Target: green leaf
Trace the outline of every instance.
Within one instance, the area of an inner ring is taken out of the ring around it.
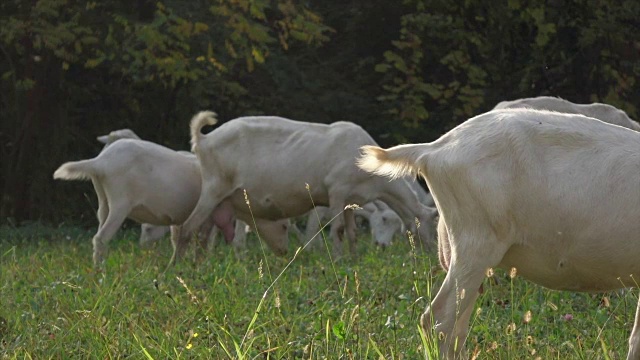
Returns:
[[[378,64],[377,64],[374,69],[376,72],[385,73],[391,68],[390,65],[382,63]]]
[[[549,41],[550,37],[550,35],[555,33],[556,29],[555,24],[549,23],[545,23],[547,24],[539,24],[538,27],[538,32],[536,38],[536,44],[541,47],[546,45]]]
[[[341,340],[345,340],[346,336],[346,330],[344,321],[339,321],[339,322],[335,324],[332,328],[333,333],[337,338]]]
[[[256,62],[261,64],[264,63],[265,59],[259,48],[253,47],[252,50],[252,55]]]
[[[97,67],[104,59],[105,58],[100,58],[96,59],[87,59],[84,65],[85,67],[89,69]]]
[[[21,79],[16,82],[16,89],[20,91],[27,91],[31,89],[35,86],[35,82],[33,79],[25,78],[26,79]]]

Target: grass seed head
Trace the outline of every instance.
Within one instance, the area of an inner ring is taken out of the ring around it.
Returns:
[[[491,277],[494,275],[494,271],[493,268],[487,268],[486,273],[486,277],[490,278]]]
[[[185,289],[190,297],[190,299],[193,303],[198,304],[199,302],[196,296],[189,288],[186,283],[181,277],[177,276],[177,279]]]
[[[349,204],[345,206],[344,210],[358,210],[363,209],[357,204]]]
[[[406,233],[409,239],[409,244],[410,242],[412,252],[415,254],[416,252],[416,247],[414,238],[412,232],[409,230],[407,230]]]
[[[245,202],[250,208],[250,201],[248,197],[248,195],[246,189],[243,190]]]
[[[516,327],[515,323],[511,322],[513,323],[508,324],[506,329],[506,333],[507,335],[511,335],[515,332],[516,328]]]
[[[527,345],[533,345],[534,343],[534,338],[530,335],[526,337],[526,341]],[[533,352],[532,355],[534,355]]]

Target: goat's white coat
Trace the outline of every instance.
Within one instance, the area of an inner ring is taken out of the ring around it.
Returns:
[[[192,148],[200,160],[203,178],[203,188],[198,204],[183,226],[183,233],[195,229],[220,202],[236,193],[246,189],[254,216],[273,220],[300,216],[311,210],[314,205],[329,206],[329,217],[332,218],[343,210],[347,204],[358,204],[380,199],[384,201],[410,225],[416,216],[424,223],[432,222],[436,211],[420,204],[414,192],[405,180],[389,181],[379,177],[373,177],[357,168],[355,162],[360,146],[375,143],[366,131],[353,123],[339,122],[330,125],[301,122],[272,116],[244,117],[229,121],[207,135],[199,133],[204,124],[216,122],[212,112],[200,112],[191,120]],[[343,217],[338,217],[332,225],[331,235],[338,250],[345,228],[351,250],[355,240],[355,225],[352,210],[346,209]],[[234,207],[240,219],[244,220],[248,217],[247,206],[243,203],[234,202]],[[420,227],[421,238],[427,241],[434,240],[434,234],[429,233],[429,227]],[[176,247],[175,257],[179,257],[183,251],[187,237],[183,235]]]
[[[600,291],[637,286],[640,266],[640,133],[580,115],[522,109],[492,111],[468,120],[432,143],[397,146],[386,150],[367,146],[358,164],[368,171],[392,177],[418,173],[426,179],[440,214],[439,246],[444,252],[443,266],[448,267],[448,273],[434,300],[422,316],[422,325],[427,334],[445,334],[440,343],[441,356],[451,359],[456,355],[453,348],[457,338],[459,345],[466,339],[471,312],[487,268],[517,268],[517,274],[551,289],[578,291]],[[629,343],[628,359],[640,359],[640,301]]]
[[[140,245],[144,247],[161,238],[170,231],[170,226],[149,224],[143,223],[141,229],[139,240]],[[112,130],[108,135],[98,136],[97,140],[105,144],[104,150],[116,141],[123,139],[135,139],[140,140],[139,136],[129,129]],[[247,225],[241,221],[236,221],[235,234],[230,244],[237,250],[246,248],[246,229]],[[216,226],[210,229],[201,229],[199,235],[203,241],[206,237],[206,247],[210,248],[216,244],[219,230]],[[194,163],[199,167],[197,160],[194,154],[188,151],[177,151],[177,153],[187,157],[188,161]],[[282,226],[290,226],[286,220],[277,222]],[[201,187],[197,187],[190,190],[199,193]],[[267,221],[262,220],[258,220],[258,224],[263,224]],[[187,176],[193,176],[193,174],[187,174]],[[200,244],[204,247],[204,241]],[[268,235],[271,236],[279,236],[277,235]],[[177,183],[178,187],[181,184]]]
[[[131,139],[121,139],[107,146],[96,158],[65,163],[54,172],[54,179],[77,180],[91,180],[98,198],[99,206],[97,214],[99,221],[99,228],[93,239],[94,249],[94,262],[97,266],[103,261],[107,250],[107,244],[127,217],[141,223],[148,223],[158,225],[176,225],[184,222],[197,202],[201,180],[198,162],[195,157],[189,157],[157,144],[147,141]],[[233,238],[233,229],[229,229],[231,219],[219,219],[227,237]],[[206,234],[213,224],[203,221],[202,226]]]
[[[95,139],[104,144],[105,144],[105,148],[114,142],[118,140],[127,138],[141,140],[139,136],[135,132],[130,129],[118,129],[120,130],[115,130],[106,135],[99,136]]]
[[[391,245],[394,235],[404,233],[404,225],[400,216],[388,207],[384,202],[376,200],[372,202],[362,205],[361,209],[356,210],[353,214],[357,217],[359,216],[364,218],[368,221],[373,241],[376,245],[385,246]],[[315,244],[319,243],[318,234],[321,227],[321,221],[328,221],[327,215],[329,211],[329,207],[318,206],[307,214],[307,218],[304,239]]]
[[[140,231],[139,242],[140,246],[144,247],[160,239],[170,232],[170,227],[161,225],[146,224],[142,223],[140,227]],[[116,141],[127,138],[141,140],[139,136],[131,129],[118,129],[120,130],[115,130],[106,135],[98,136],[97,140],[105,145],[103,150]],[[185,152],[189,156],[195,156],[189,152]],[[212,231],[211,234],[215,235],[216,231]]]
[[[372,238],[375,244],[383,247],[391,245],[394,235],[398,234],[403,235],[405,227],[400,217],[382,201],[374,201],[364,205],[362,211],[362,215],[368,219]]]
[[[529,108],[533,109],[554,111],[566,113],[581,114],[590,117],[595,118],[608,123],[625,127],[633,130],[640,131],[640,124],[633,120],[622,110],[610,105],[602,103],[578,104],[560,98],[547,96],[539,96],[541,97],[525,98],[509,101],[504,101],[497,104],[493,110],[501,109],[516,108]]]

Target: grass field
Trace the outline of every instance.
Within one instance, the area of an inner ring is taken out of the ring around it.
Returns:
[[[48,228],[34,225],[17,229],[0,227],[0,359],[93,358],[174,359],[421,359],[426,352],[418,330],[418,318],[444,277],[434,254],[414,253],[407,239],[400,239],[384,252],[373,247],[367,237],[359,238],[357,260],[331,261],[328,250],[303,251],[289,264],[298,243],[293,242],[289,259],[277,258],[256,241],[250,241],[250,250],[239,259],[228,246],[221,245],[213,250],[205,260],[195,262],[192,256],[163,274],[172,250],[168,238],[152,249],[140,250],[135,230],[120,232],[111,244],[105,272],[95,272],[91,263],[91,231],[77,228]],[[479,359],[617,359],[625,357],[637,299],[637,292],[620,292],[604,294],[583,294],[549,291],[517,277],[512,279],[504,272],[496,271],[497,284],[487,280],[472,320],[471,331],[466,346],[470,354]]]

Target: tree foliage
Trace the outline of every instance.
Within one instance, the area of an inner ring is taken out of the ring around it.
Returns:
[[[218,112],[222,121],[244,114],[274,114],[312,122],[354,121],[365,128],[383,145],[430,141],[467,118],[492,108],[499,101],[529,96],[554,95],[576,102],[602,101],[620,107],[637,119],[640,65],[639,25],[640,3],[634,0],[608,1],[582,0],[504,0],[491,2],[428,0],[406,0],[401,2],[260,0],[129,1],[11,0],[0,2],[0,197],[0,221],[46,220],[59,222],[82,215],[92,220],[91,209],[96,207],[90,184],[53,182],[50,175],[62,162],[95,156],[101,148],[94,138],[117,128],[131,128],[143,138],[177,149],[187,149],[187,122],[194,112],[207,108]]]
[[[71,198],[81,198],[63,190],[53,193],[45,191],[51,184],[51,173],[62,161],[96,155],[95,136],[117,128],[131,127],[146,138],[178,147],[186,140],[186,123],[191,113],[204,107],[218,108],[223,113],[239,105],[250,91],[240,81],[268,61],[271,53],[302,43],[306,47],[314,47],[328,40],[329,27],[322,24],[321,17],[305,7],[288,0],[235,0],[180,2],[155,2],[140,0],[128,4],[117,1],[81,2],[66,0],[16,1],[1,3],[0,39],[3,61],[0,70],[2,77],[2,180],[1,218],[32,219],[68,214],[54,211],[56,207],[64,207]]]
[[[517,0],[490,2],[455,2],[436,0],[412,0],[405,3],[413,9],[403,16],[400,36],[384,54],[384,59],[375,69],[385,75],[384,93],[378,98],[385,103],[387,112],[403,123],[405,130],[396,133],[399,139],[406,140],[417,131],[430,139],[469,117],[489,109],[502,100],[541,95],[561,96],[575,102],[606,102],[619,107],[637,117],[637,78],[640,73],[639,51],[640,43],[635,36],[640,29],[635,19],[640,12],[640,4],[633,0],[617,2],[582,0],[533,1]]]

